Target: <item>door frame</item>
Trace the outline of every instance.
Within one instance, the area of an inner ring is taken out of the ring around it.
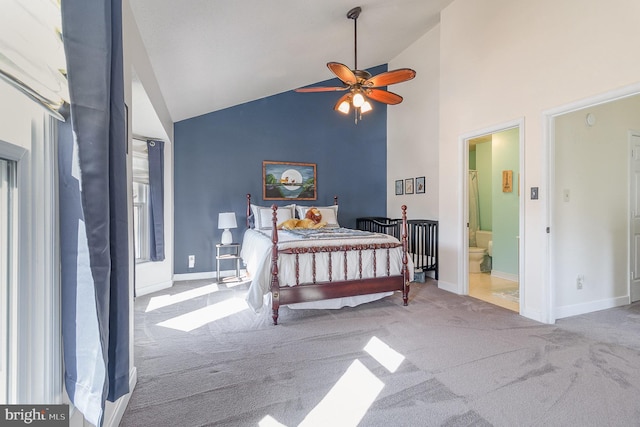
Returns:
[[[628,234],[629,238],[628,243],[628,264],[627,271],[629,272],[628,289],[629,303],[630,303],[640,300],[640,298],[634,300],[632,285],[634,279],[633,268],[634,263],[633,256],[635,251],[634,246],[633,225],[632,227],[633,217],[631,210],[633,198],[635,197],[632,191],[631,180],[633,172],[633,155],[630,155],[628,165],[629,169],[628,194],[628,213],[629,217],[628,226]],[[632,129],[628,131],[628,153],[631,154],[633,147],[633,138],[636,137],[640,138],[640,130]],[[636,277],[640,272],[635,271]],[[639,254],[635,254],[636,258]],[[636,194],[638,190],[636,189]]]
[[[470,132],[460,136],[459,141],[461,156],[461,165],[462,177],[460,181],[461,187],[459,193],[461,197],[459,216],[461,246],[463,250],[459,252],[458,264],[459,268],[459,275],[462,279],[459,293],[463,295],[469,295],[469,274],[468,230],[467,225],[468,221],[469,201],[468,175],[469,171],[469,149],[468,144],[469,140],[483,136],[517,128],[519,132],[519,163],[520,177],[518,184],[520,189],[519,208],[518,279],[520,295],[519,308],[521,314],[525,305],[525,276],[524,272],[525,246],[526,237],[524,232],[525,228],[524,203],[525,195],[526,171],[524,165],[525,154],[524,147],[525,119],[522,117],[517,119]]]
[[[546,258],[543,268],[543,299],[541,319],[545,323],[554,324],[559,315],[555,297],[555,284],[556,266],[554,262],[554,236],[553,232],[555,219],[553,215],[554,207],[552,195],[556,192],[555,178],[555,118],[561,115],[618,100],[631,96],[640,95],[640,83],[630,85],[616,89],[581,100],[543,111],[542,115],[543,133],[543,182],[542,189],[547,189],[546,194],[541,194],[542,209],[546,216]],[[630,280],[628,280],[628,286],[630,286]]]

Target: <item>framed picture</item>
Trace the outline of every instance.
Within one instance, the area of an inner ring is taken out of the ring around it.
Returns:
[[[423,193],[425,193],[426,190],[425,185],[425,178],[424,176],[422,177],[417,177],[415,182],[415,186],[416,194]]]
[[[405,194],[413,194],[414,192],[414,178],[407,178],[409,179],[405,179]]]
[[[505,192],[512,192],[513,190],[513,171],[511,170],[506,170],[502,171],[502,191]]]
[[[395,194],[398,195],[403,195],[404,193],[404,184],[403,180],[396,180],[395,183]]]
[[[263,200],[317,200],[316,175],[316,163],[302,163],[269,161],[263,161]]]

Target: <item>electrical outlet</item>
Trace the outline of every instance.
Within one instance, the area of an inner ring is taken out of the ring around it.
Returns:
[[[578,290],[579,290],[583,289],[584,281],[584,276],[582,275],[578,275],[576,281],[576,285]]]
[[[188,268],[194,268],[195,266],[195,255],[189,255],[188,258]]]

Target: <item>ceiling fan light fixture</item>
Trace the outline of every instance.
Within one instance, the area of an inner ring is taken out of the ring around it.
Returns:
[[[345,100],[339,105],[338,110],[340,112],[344,114],[348,114],[350,110],[350,106],[349,102]]]
[[[359,108],[365,103],[365,99],[363,95],[359,92],[357,92],[353,97],[353,103],[354,107]]]
[[[365,101],[360,108],[360,112],[363,113],[365,113],[372,110],[372,108],[371,104],[367,101]]]

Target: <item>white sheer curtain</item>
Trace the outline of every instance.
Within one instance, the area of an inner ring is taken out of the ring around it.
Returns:
[[[469,225],[468,229],[469,235],[469,247],[476,247],[476,232],[479,228],[479,223],[480,219],[479,208],[478,181],[477,172],[476,170],[469,170],[469,183],[468,187],[469,191],[469,207],[468,211],[469,219],[468,217]]]

